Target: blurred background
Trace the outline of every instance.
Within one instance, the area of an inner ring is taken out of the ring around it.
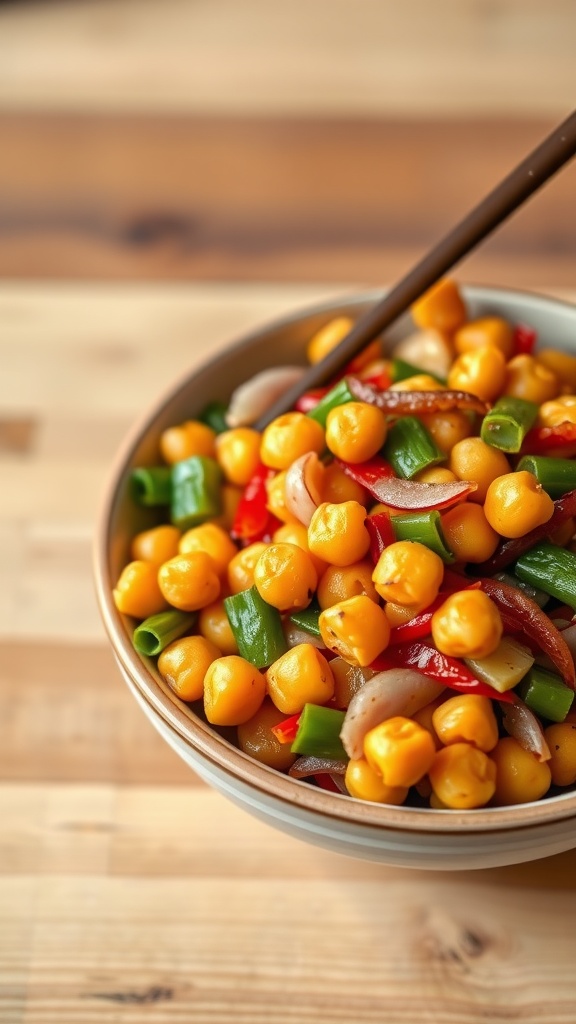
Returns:
[[[130,0],[44,0],[40,2],[4,2],[0,7],[0,275],[11,278],[305,281],[382,284],[393,279],[570,110],[576,95],[576,4],[571,0],[363,0]],[[464,265],[460,278],[527,286],[570,286],[574,279],[574,174],[567,173]]]

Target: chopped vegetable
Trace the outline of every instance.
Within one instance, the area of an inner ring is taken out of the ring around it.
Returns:
[[[379,391],[366,382],[353,377],[346,378],[349,391],[354,398],[376,405],[391,415],[400,416],[450,411],[454,409],[470,410],[482,414],[486,413],[487,407],[483,401],[470,393],[456,390],[422,391],[397,391],[393,390]]]
[[[566,686],[558,676],[542,668],[534,666],[529,671],[519,690],[519,695],[528,707],[542,718],[555,722],[560,722],[564,721],[572,705],[574,698],[574,691]]]
[[[412,416],[405,416],[395,422],[389,431],[383,451],[385,457],[390,463],[398,476],[405,479],[410,479],[427,467],[436,465],[446,459],[444,452],[437,446],[430,434],[419,420]]]
[[[544,490],[554,499],[559,498],[566,493],[576,488],[576,461],[569,459],[557,458],[534,455],[524,455],[517,466],[517,471],[527,471],[533,474]]]
[[[268,667],[286,651],[286,644],[279,612],[262,599],[255,586],[224,599],[224,606],[241,656],[252,662],[258,668]]]
[[[345,718],[344,712],[310,703],[306,703],[299,717],[298,727],[294,741],[291,748],[293,753],[309,756],[339,760],[345,760],[346,754],[339,735]]]
[[[172,485],[171,468],[163,466],[158,467],[138,467],[133,470],[130,479],[131,491],[135,501],[139,504],[147,507],[164,506],[170,504],[172,492]]]
[[[541,542],[520,556],[515,565],[515,575],[520,579],[546,592],[576,610],[576,555],[572,552],[547,542]]]
[[[436,510],[418,512],[395,515],[390,521],[396,540],[407,540],[418,541],[438,554],[445,563],[454,563],[455,557],[448,547],[443,533],[440,513]]]
[[[171,522],[181,529],[188,529],[211,518],[216,518],[221,511],[220,487],[222,479],[222,474],[217,462],[208,456],[194,456],[172,465]]]
[[[496,694],[492,688],[476,678],[463,662],[441,653],[434,647],[421,641],[415,641],[389,647],[372,662],[371,667],[379,671],[392,668],[413,668],[445,686],[460,692],[477,694],[503,700],[511,700],[508,694]]]
[[[140,623],[133,632],[133,645],[140,654],[151,657],[158,655],[171,643],[193,628],[196,618],[195,614],[188,614],[172,609],[149,617]]]
[[[510,396],[503,396],[495,404],[489,413],[484,416],[481,429],[481,439],[486,443],[505,452],[515,453],[520,451],[525,436],[535,422],[538,412],[538,406],[534,403]]]

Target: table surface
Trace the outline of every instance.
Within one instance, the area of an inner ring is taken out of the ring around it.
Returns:
[[[0,13],[0,756],[0,1022],[10,1024],[295,1022],[337,1024],[471,1024],[517,1020],[572,1024],[576,1017],[574,985],[576,852],[517,867],[444,875],[361,863],[299,842],[253,819],[204,785],[157,736],[121,682],[101,626],[92,587],[90,556],[96,509],[114,452],[131,422],[165,385],[254,325],[321,298],[393,279],[560,118],[575,68],[569,40],[575,21],[573,3],[510,2],[435,4],[414,0],[387,23],[383,4],[366,4],[361,32],[353,0],[293,4],[294,22],[257,0],[199,5],[166,0],[161,23],[154,3],[6,4]],[[573,216],[576,181],[573,167],[462,268],[459,278],[530,287],[576,299]],[[539,78],[518,89],[518,76],[538,51],[538,39],[547,43]],[[261,42],[267,31],[285,39],[272,61]],[[184,24],[195,58],[190,63],[179,27]],[[303,46],[297,20],[306,17],[310,35]],[[470,59],[463,55],[471,32],[479,42]],[[334,69],[334,53],[347,68],[343,78]],[[410,46],[412,75],[401,75]],[[412,16],[424,21],[415,36]]]

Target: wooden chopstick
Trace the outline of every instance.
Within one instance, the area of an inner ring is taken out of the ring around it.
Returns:
[[[429,288],[460,261],[525,202],[576,154],[576,110],[565,120],[475,207],[387,293],[383,299],[359,319],[347,336],[320,362],[310,367],[296,385],[287,390],[259,420],[254,426],[261,431],[273,419],[292,408],[303,393],[324,384],[336,375],[375,338],[402,314]]]

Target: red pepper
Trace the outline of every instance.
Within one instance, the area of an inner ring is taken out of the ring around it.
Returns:
[[[412,480],[401,479],[395,476],[392,466],[379,455],[374,458],[362,463],[352,464],[336,460],[346,474],[352,479],[363,486],[379,501],[396,509],[406,511],[424,511],[447,508],[462,501],[471,493],[477,489],[477,483],[457,480],[447,483],[422,483]]]
[[[434,647],[419,640],[387,648],[369,667],[378,671],[401,667],[412,668],[456,691],[466,693],[472,693],[505,702],[512,702],[512,697],[509,692],[501,693],[475,677],[469,669],[459,660],[441,653]]]
[[[271,728],[272,733],[281,744],[285,744],[294,742],[298,728],[300,712],[285,719],[281,722]]]
[[[331,390],[327,387],[321,387],[309,391],[300,396],[300,397],[295,404],[295,409],[300,412],[307,413],[316,407],[324,396]]]
[[[556,450],[574,446],[576,442],[576,424],[569,421],[565,421],[555,426],[536,427],[527,432],[521,450],[523,454],[541,454],[550,450]]]
[[[524,354],[532,354],[538,337],[537,332],[532,328],[523,324],[519,324],[515,327],[513,339],[515,355]]]
[[[319,787],[327,791],[335,793],[340,793],[341,791],[331,777],[329,773],[319,773],[312,776]]]
[[[388,414],[397,416],[410,415],[419,415],[436,412],[446,412],[458,409],[469,409],[484,415],[488,410],[488,406],[476,396],[464,391],[455,390],[421,391],[398,391],[390,389],[382,391],[378,391],[364,380],[349,375],[347,382],[350,392],[356,399],[375,405]]]
[[[491,576],[501,571],[542,539],[550,536],[570,519],[576,515],[576,488],[555,501],[553,515],[546,523],[542,524],[520,538],[502,541],[491,558],[482,563],[469,567],[469,571],[478,576]]]
[[[266,487],[266,482],[274,476],[274,471],[261,463],[245,488],[236,511],[231,532],[233,538],[252,542],[265,533],[268,526],[270,513],[267,507],[268,497]]]
[[[429,606],[409,621],[391,630],[390,642],[393,646],[429,636],[431,631],[430,624],[433,615],[444,603],[450,594],[467,590],[475,590],[480,588],[482,582],[476,581],[463,588],[461,581],[453,587],[444,589]]]
[[[378,513],[371,516],[366,516],[365,525],[370,538],[370,553],[373,563],[377,564],[378,560],[384,549],[396,540],[390,517],[387,513]]]

